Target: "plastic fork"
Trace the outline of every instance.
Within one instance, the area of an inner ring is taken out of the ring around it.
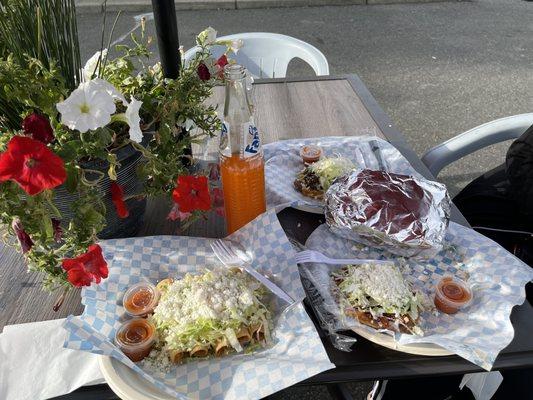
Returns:
[[[263,275],[254,269],[251,265],[252,259],[239,244],[228,240],[216,239],[211,245],[212,249],[219,260],[226,266],[237,266],[242,267],[245,271],[256,279],[276,295],[289,304],[293,304],[295,303],[294,299],[283,290]]]
[[[313,250],[304,250],[304,251],[297,253],[295,257],[297,264],[306,263],[314,263],[337,264],[361,264],[365,263],[384,264],[391,263],[391,261],[385,260],[363,259],[359,259],[355,258],[351,259],[335,259],[328,257],[321,253],[317,251]]]

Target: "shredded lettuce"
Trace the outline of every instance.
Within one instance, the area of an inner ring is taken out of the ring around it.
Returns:
[[[389,264],[375,264],[349,265],[333,273],[333,277],[339,281],[338,287],[351,307],[356,307],[364,311],[369,312],[376,318],[384,314],[393,314],[397,317],[408,314],[414,321],[418,318],[419,310],[423,310],[425,301],[423,294],[413,290],[403,277],[399,269],[394,263]]]
[[[266,323],[267,333],[271,320],[270,312],[261,300],[265,294],[265,288],[258,282],[245,273],[225,269],[207,271],[198,275],[186,274],[182,279],[176,280],[168,286],[167,290],[162,293],[159,303],[151,318],[156,326],[159,337],[165,349],[189,352],[197,345],[208,346],[213,349],[219,341],[226,338],[231,346],[237,351],[242,351],[242,347],[239,343],[236,334],[242,326],[248,327]]]
[[[336,178],[349,172],[357,167],[349,159],[341,157],[332,157],[328,158],[323,158],[307,167],[318,176],[321,185],[324,191],[328,189]]]

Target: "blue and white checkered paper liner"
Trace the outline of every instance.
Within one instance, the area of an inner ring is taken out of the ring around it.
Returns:
[[[499,352],[511,342],[514,332],[510,319],[510,314],[513,306],[523,303],[525,296],[525,284],[533,279],[533,269],[491,240],[472,230],[452,222],[447,233],[444,249],[433,258],[423,263],[419,261],[404,259],[408,266],[402,271],[406,279],[412,283],[414,287],[422,290],[433,300],[435,284],[445,275],[457,276],[467,280],[473,288],[473,302],[468,308],[453,315],[427,311],[421,314],[421,326],[425,333],[423,337],[403,334],[397,334],[396,339],[400,344],[417,343],[434,343],[490,371]],[[330,232],[326,225],[321,225],[308,237],[306,248],[317,250],[333,258],[396,259],[394,255],[373,248],[360,246],[349,240],[343,239]],[[308,278],[323,299],[324,315],[329,318],[328,325],[336,330],[345,330],[358,322],[342,314],[330,291],[330,272],[341,266],[320,264],[304,264],[301,268],[302,275]],[[371,332],[372,328],[364,326],[359,326]],[[333,314],[336,320],[331,320]]]
[[[285,140],[267,144],[263,147],[265,160],[265,173],[267,208],[271,208],[280,205],[304,206],[321,212],[323,208],[323,202],[303,195],[295,189],[293,183],[297,175],[304,167],[300,153],[301,146],[312,144],[321,146],[326,156],[340,155],[351,160],[359,167],[377,170],[381,169],[400,174],[420,176],[410,164],[393,145],[375,136],[361,136],[359,137],[329,137]],[[378,146],[384,165],[380,165],[377,157],[372,150],[372,143]]]
[[[122,321],[126,320],[121,297],[127,287],[144,279],[153,283],[168,276],[181,276],[187,272],[196,272],[207,266],[220,265],[209,246],[213,239],[171,236],[156,236],[102,241],[101,245],[109,266],[109,277],[99,285],[93,285],[82,290],[82,302],[85,306],[84,313],[78,317],[68,317],[64,326],[70,333],[64,347],[112,356],[131,368],[163,391],[178,398],[203,399],[246,399],[261,398],[333,367],[329,360],[312,322],[307,315],[301,304],[287,311],[280,319],[275,331],[276,341],[273,347],[248,355],[242,354],[189,362],[175,367],[168,373],[159,373],[143,369],[142,363],[133,364],[113,343],[114,333]],[[305,294],[301,284],[292,246],[288,241],[273,210],[260,216],[230,237],[254,253],[253,267],[270,275],[275,282],[295,299],[302,299]]]

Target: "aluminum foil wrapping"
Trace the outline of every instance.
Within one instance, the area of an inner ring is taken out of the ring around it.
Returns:
[[[378,170],[359,169],[337,179],[328,190],[325,196],[325,211],[326,221],[332,231],[339,236],[370,246],[381,248],[398,255],[408,257],[415,256],[430,257],[438,252],[442,248],[449,219],[451,202],[444,185],[424,178],[396,174]]]

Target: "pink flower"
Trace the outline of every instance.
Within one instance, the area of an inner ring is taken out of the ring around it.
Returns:
[[[179,207],[178,204],[174,204],[174,205],[171,210],[167,216],[167,219],[173,221],[180,220],[178,221],[183,221],[189,218],[192,214],[193,213],[179,211]]]
[[[225,217],[225,211],[224,207],[215,207],[215,213],[219,216],[223,218]]]
[[[212,192],[213,204],[212,204],[216,214],[222,217],[226,216],[225,215],[224,204],[224,199],[223,190],[219,188],[213,188]]]
[[[213,188],[212,192],[213,194],[213,206],[222,206],[224,203],[224,197],[223,190],[220,188]]]
[[[220,178],[220,168],[218,163],[211,163],[208,165],[209,169],[209,180],[212,181],[218,181]]]

